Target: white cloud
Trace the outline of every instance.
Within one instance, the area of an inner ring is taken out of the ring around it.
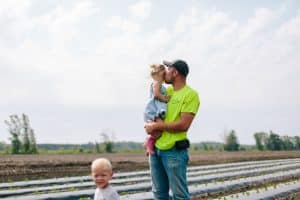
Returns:
[[[16,43],[20,41],[20,37],[27,31],[28,31],[31,26],[31,25],[27,23],[28,19],[27,14],[29,9],[31,5],[31,2],[27,1],[21,1],[14,0],[10,1],[1,1],[0,4],[0,29],[1,27],[0,36],[0,41],[2,45],[12,45],[12,46],[16,45]]]
[[[138,19],[145,19],[149,17],[151,12],[151,8],[152,4],[150,0],[143,0],[133,5],[129,6],[129,11],[131,16]]]
[[[54,86],[52,77],[49,76],[36,70],[32,70],[24,68],[17,68],[6,63],[2,59],[0,71],[1,76],[0,83],[0,89],[2,96],[0,100],[0,106],[6,105],[7,106],[15,106],[26,105],[28,106],[33,105],[50,104],[57,101],[57,94],[54,90]]]
[[[95,105],[112,104],[117,104],[119,95],[123,97],[124,103],[131,104],[135,91],[131,91],[131,87],[146,94],[143,88],[148,83],[148,65],[154,62],[159,62],[163,59],[184,58],[192,65],[190,80],[199,90],[206,89],[205,97],[208,105],[226,106],[263,105],[266,98],[271,98],[273,94],[269,93],[269,89],[274,83],[270,84],[272,77],[266,79],[266,75],[272,72],[273,76],[277,73],[277,78],[284,74],[281,68],[284,62],[276,63],[272,62],[273,57],[281,57],[285,60],[297,60],[295,54],[289,54],[276,50],[275,46],[283,46],[286,52],[290,52],[293,45],[284,45],[284,41],[277,38],[286,38],[298,40],[297,27],[300,18],[294,18],[277,28],[266,32],[258,32],[266,28],[276,16],[276,12],[268,9],[257,9],[246,25],[239,24],[235,19],[229,17],[226,13],[214,10],[202,11],[195,8],[188,9],[178,16],[177,21],[172,30],[158,29],[145,34],[136,34],[141,28],[138,24],[128,19],[117,16],[113,17],[106,24],[110,26],[120,28],[125,34],[113,34],[98,44],[95,52],[85,56],[77,57],[64,46],[68,34],[80,35],[79,24],[81,20],[92,16],[87,10],[94,8],[91,3],[75,4],[68,9],[61,6],[37,19],[37,24],[48,29],[49,33],[54,35],[52,47],[46,47],[34,40],[25,40],[18,49],[3,49],[4,54],[12,65],[40,70],[56,79],[55,87],[64,104],[78,104],[82,105],[86,103]],[[266,35],[273,35],[269,32],[277,33],[265,42]],[[107,95],[105,98],[98,94],[98,90]],[[120,81],[131,84],[116,84]],[[287,100],[281,99],[282,103],[286,104]],[[239,38],[242,33],[248,36]],[[249,37],[255,33],[255,38]],[[290,84],[287,79],[285,84]],[[13,59],[16,55],[19,59]]]
[[[297,15],[289,21],[282,25],[280,28],[278,32],[278,36],[290,36],[286,39],[290,38],[294,38],[298,40],[300,37],[300,10]]]
[[[92,1],[76,1],[78,2],[73,2],[71,8],[66,7],[62,4],[58,4],[56,8],[52,10],[48,13],[39,17],[35,21],[39,28],[44,30],[50,40],[52,46],[63,48],[66,45],[74,40],[75,37],[79,37],[81,29],[80,25],[84,21],[91,17],[100,10],[95,6]]]
[[[175,31],[178,32],[183,32],[190,27],[196,24],[198,20],[198,10],[196,8],[193,8],[189,9],[184,13],[179,16],[176,22],[175,27]]]
[[[11,0],[9,1],[1,1],[0,4],[0,16],[2,17],[4,16],[10,18],[15,18],[22,17],[27,11],[30,6],[30,1],[16,0]]]
[[[60,4],[53,10],[50,12],[40,17],[40,22],[39,20],[40,25],[43,25],[47,27],[50,32],[56,32],[69,27],[77,25],[83,18],[86,18],[92,15],[97,10],[93,8],[93,5],[91,1],[80,1],[80,2],[73,3],[71,8],[66,8],[64,5]]]
[[[109,28],[115,28],[121,31],[122,32],[131,34],[135,34],[140,32],[142,27],[141,26],[141,21],[149,17],[150,15],[151,9],[151,5],[152,5],[150,0],[142,0],[144,1],[140,1],[133,5],[129,6],[129,14],[128,18],[123,17],[119,16],[114,16],[110,17],[106,24]]]
[[[250,18],[245,26],[241,28],[240,33],[240,37],[242,40],[249,39],[247,38],[254,35],[256,35],[254,34],[267,28],[270,22],[272,22],[272,20],[274,20],[275,15],[273,11],[271,9],[265,8],[259,8],[255,10],[255,15],[251,18]]]
[[[134,85],[136,90],[146,93],[143,88],[147,84],[148,70],[147,66],[153,62],[159,62],[163,59],[184,58],[192,65],[190,79],[197,89],[206,89],[207,105],[242,106],[256,104],[263,105],[266,98],[273,97],[268,91],[274,83],[270,84],[272,77],[266,78],[266,74],[276,74],[277,79],[282,73],[283,62],[272,63],[273,57],[297,61],[295,54],[288,54],[292,48],[298,48],[297,44],[291,45],[284,45],[284,40],[278,38],[286,38],[298,40],[298,33],[299,17],[295,17],[276,29],[272,29],[266,32],[260,31],[265,29],[279,15],[275,11],[265,8],[257,9],[246,25],[240,24],[234,19],[229,17],[226,13],[215,10],[202,11],[195,7],[187,9],[178,17],[173,29],[158,29],[142,34],[140,25],[128,19],[117,16],[110,18],[106,25],[119,28],[123,33],[109,35],[99,43],[95,51],[88,55],[79,57],[71,53],[66,45],[75,35],[80,38],[80,21],[93,17],[93,13],[97,11],[91,2],[78,2],[67,8],[60,4],[53,10],[32,20],[39,27],[45,28],[48,32],[50,41],[49,46],[45,46],[37,39],[33,38],[27,39],[16,49],[2,48],[2,54],[11,65],[38,70],[55,78],[55,87],[64,104],[91,104],[95,105],[110,104],[117,104],[119,95],[123,96],[124,103],[132,104],[134,93],[130,88]],[[94,91],[99,91],[106,94],[105,99]],[[285,47],[280,50],[276,50],[275,45]],[[118,85],[118,81],[132,83]],[[265,37],[274,34],[266,42]],[[287,104],[286,100],[282,99],[282,103]],[[290,84],[287,79],[285,84]],[[250,36],[255,34],[255,38]]]
[[[140,31],[140,25],[137,23],[133,21],[126,19],[121,18],[123,17],[118,16],[114,16],[110,18],[107,23],[107,26],[111,28],[116,28],[122,31],[122,32],[129,33],[136,33]]]

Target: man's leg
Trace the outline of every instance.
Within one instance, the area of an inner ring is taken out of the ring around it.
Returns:
[[[162,156],[162,160],[168,176],[171,190],[172,190],[174,200],[188,200],[191,198],[190,197],[187,184],[186,176],[187,166],[189,158],[187,150],[177,150],[173,148],[173,149],[164,152]]]
[[[155,148],[155,153],[154,155],[150,154],[149,159],[150,163],[150,167],[152,182],[152,189],[154,196],[155,200],[169,200],[169,184],[167,175],[160,157],[160,151],[156,149]]]

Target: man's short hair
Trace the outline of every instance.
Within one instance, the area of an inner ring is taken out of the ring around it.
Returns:
[[[172,62],[168,61],[162,61],[164,62],[162,63],[168,67],[173,67],[181,74],[185,77],[187,76],[189,72],[189,68],[187,63],[185,61],[181,60],[176,60]]]

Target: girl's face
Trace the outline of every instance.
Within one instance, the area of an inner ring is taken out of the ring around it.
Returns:
[[[106,170],[99,168],[94,168],[96,169],[92,169],[92,176],[95,183],[98,188],[104,188],[108,185],[110,180],[111,180],[113,175],[112,171],[108,170]]]

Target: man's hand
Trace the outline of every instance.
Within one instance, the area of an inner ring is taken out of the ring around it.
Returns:
[[[156,136],[157,134],[157,132],[162,132],[163,128],[162,130],[163,124],[164,124],[162,120],[158,120],[155,122],[151,121],[144,124],[146,125],[144,127],[146,132],[151,135]]]
[[[151,136],[151,133],[155,132],[156,128],[156,122],[151,121],[146,123],[145,124],[144,128],[148,135],[149,133]]]

